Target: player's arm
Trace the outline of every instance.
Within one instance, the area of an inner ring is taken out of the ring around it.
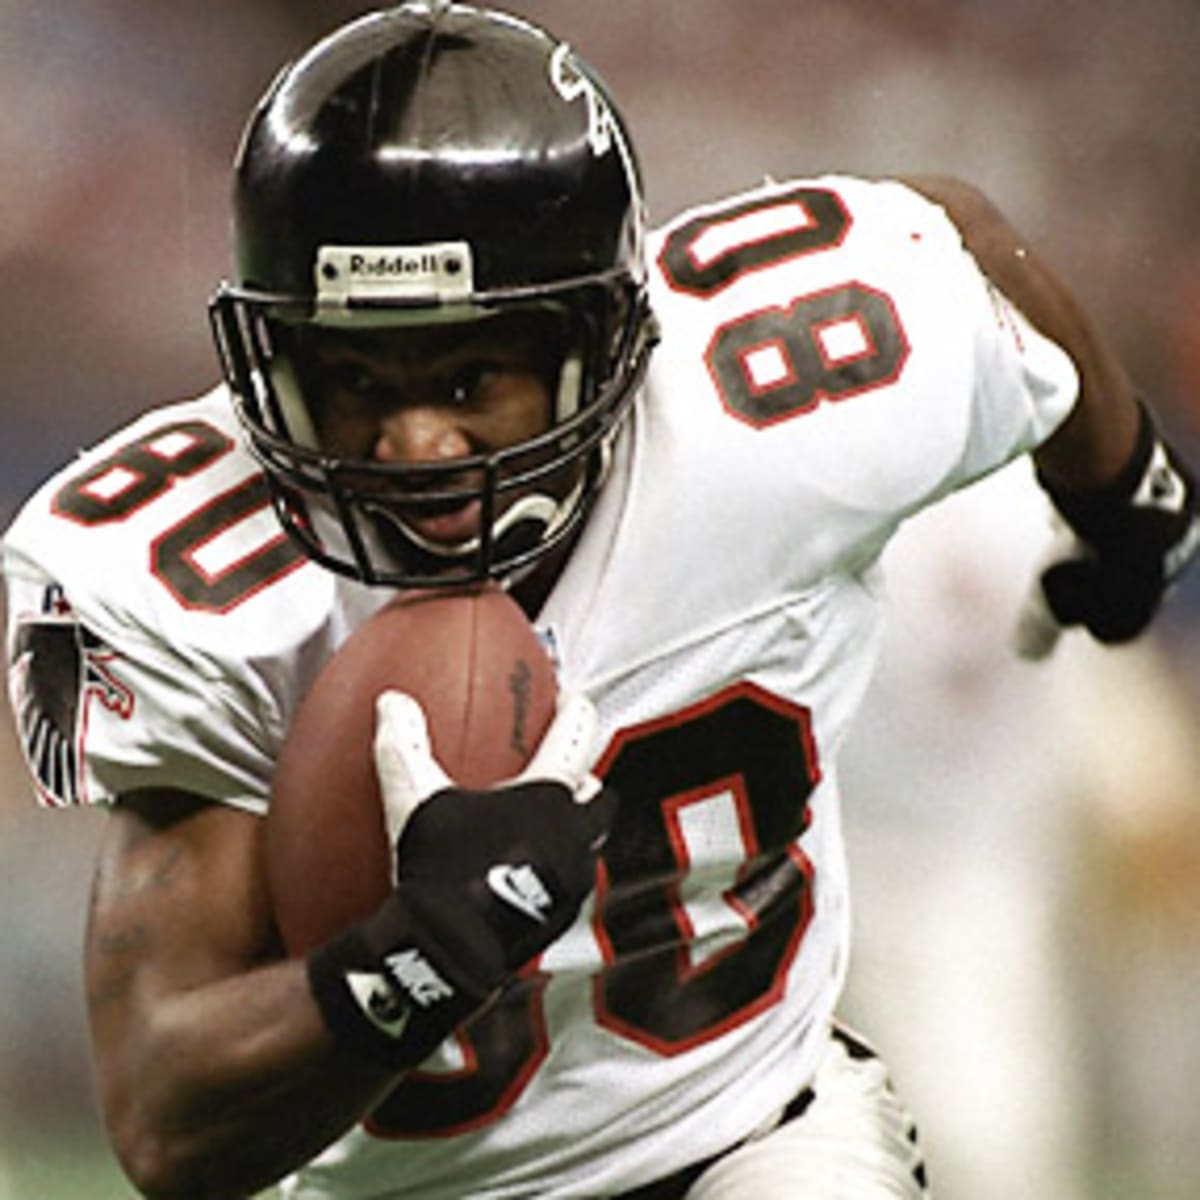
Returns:
[[[1123,641],[1139,633],[1153,616],[1165,590],[1200,548],[1200,523],[1195,482],[1177,454],[1164,440],[1116,354],[1067,287],[980,191],[962,182],[941,177],[911,177],[903,181],[944,208],[984,273],[1041,332],[1057,343],[1073,360],[1079,379],[1078,400],[1065,422],[1033,454],[1039,481],[1079,541],[1078,554],[1048,568],[1041,582],[1052,614],[1061,624],[1083,624],[1102,641]]]
[[[279,960],[263,879],[263,819],[177,793],[126,796],[109,816],[95,875],[86,939],[85,982],[99,1092],[110,1137],[128,1175],[149,1197],[235,1197],[252,1194],[307,1160],[359,1119],[394,1081],[394,1073],[336,1051],[312,997],[303,962]]]
[[[381,701],[375,751],[396,849],[396,887],[375,913],[300,960],[280,960],[265,878],[264,820],[176,792],[127,795],[111,815],[97,870],[86,941],[85,978],[100,1095],[110,1136],[127,1172],[147,1197],[216,1200],[250,1195],[309,1160],[375,1106],[404,1071],[416,1066],[570,924],[594,881],[595,864],[616,800],[587,774],[595,712],[582,697],[560,697],[559,711],[524,774],[498,794],[459,789],[433,759],[425,718],[415,701],[391,692]],[[494,868],[517,864],[538,887],[517,897],[489,882]]]

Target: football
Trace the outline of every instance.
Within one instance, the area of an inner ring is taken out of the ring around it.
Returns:
[[[266,827],[266,872],[278,927],[288,953],[300,955],[375,910],[390,889],[390,854],[372,749],[377,695],[392,688],[417,698],[426,713],[434,754],[450,776],[465,787],[487,787],[520,773],[552,720],[558,691],[553,665],[520,607],[499,587],[489,586],[471,592],[407,594],[385,606],[356,630],[324,666],[303,699],[290,726],[277,763]]]

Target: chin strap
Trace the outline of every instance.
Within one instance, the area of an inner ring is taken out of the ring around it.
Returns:
[[[491,539],[493,550],[505,542],[517,541],[516,550],[523,541],[531,547],[544,538],[551,538],[571,519],[583,496],[585,480],[581,477],[566,498],[559,500],[545,493],[531,493],[516,500],[493,524]],[[390,526],[424,553],[436,559],[457,562],[478,554],[481,546],[481,537],[477,535],[461,542],[443,543],[425,537],[400,515],[386,505],[364,502],[362,506],[364,512]]]

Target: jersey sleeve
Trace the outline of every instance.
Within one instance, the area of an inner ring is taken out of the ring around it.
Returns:
[[[1039,332],[999,288],[979,272],[979,280],[988,308],[981,313],[976,342],[976,380],[970,426],[955,480],[958,486],[975,480],[1022,453],[1030,452],[1046,440],[1069,414],[1078,396],[1078,375],[1072,360],[1057,344]]]
[[[723,561],[739,562],[738,573],[769,562],[762,585],[807,587],[837,571],[855,571],[872,562],[898,527],[913,514],[1038,446],[1071,411],[1079,388],[1074,365],[1063,349],[1039,333],[984,275],[946,211],[899,182],[832,176],[778,182],[685,214],[652,238],[654,305],[664,332],[649,374],[654,393],[647,434],[671,442],[666,468],[656,463],[655,490],[678,464],[677,495],[694,480],[697,504],[666,503],[655,519],[662,528],[678,527],[686,512],[703,513],[705,541],[721,544]],[[781,541],[770,554],[760,553],[764,537]]]
[[[75,608],[70,591],[17,549],[8,546],[4,561],[8,608],[8,689],[20,742],[38,799],[47,806],[106,804],[133,790],[160,789],[180,790],[259,813],[265,812],[273,757],[271,726],[249,712],[248,699],[223,679],[165,643]]]
[[[833,176],[821,181],[841,195],[857,219],[842,251],[841,270],[874,283],[893,299],[910,356],[896,383],[897,395],[904,396],[905,418],[891,443],[894,451],[928,461],[935,452],[941,460],[937,472],[914,471],[913,478],[932,483],[911,496],[914,511],[1036,449],[1068,416],[1078,396],[1079,380],[1073,361],[1059,345],[1040,332],[985,273],[964,243],[960,231],[943,208],[901,182]],[[944,431],[954,431],[952,439],[938,436]]]
[[[145,414],[78,457],[28,499],[3,537],[3,566],[7,600],[8,687],[19,735],[40,799],[50,805],[105,804],[132,790],[180,790],[252,811],[266,811],[273,765],[297,699],[340,637],[344,623],[331,616],[337,595],[329,578],[289,544],[273,513],[260,470],[243,446],[227,398],[217,392]]]

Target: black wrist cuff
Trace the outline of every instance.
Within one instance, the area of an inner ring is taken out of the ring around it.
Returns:
[[[1159,437],[1153,419],[1145,405],[1138,400],[1140,419],[1136,443],[1130,459],[1114,479],[1104,486],[1083,491],[1072,491],[1055,486],[1039,471],[1037,475],[1040,484],[1071,528],[1085,540],[1094,544],[1102,543],[1115,533],[1119,535],[1119,527],[1132,499],[1136,495],[1150,465]]]
[[[394,894],[373,917],[315,949],[307,960],[309,986],[326,1025],[340,1048],[388,1068],[403,1070],[420,1064],[455,1027],[482,1007],[490,998],[443,962],[435,963],[423,946],[401,901]]]
[[[340,1048],[377,1064],[398,1069],[414,1066],[419,1060],[417,1050],[403,1037],[412,1011],[372,960],[358,931],[352,930],[312,951],[307,961],[309,986],[327,1028]]]

